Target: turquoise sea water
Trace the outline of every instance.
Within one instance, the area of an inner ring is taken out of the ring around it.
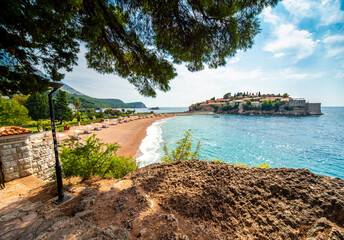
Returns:
[[[203,160],[221,159],[222,161],[231,163],[238,162],[256,165],[265,162],[272,167],[306,168],[317,174],[344,178],[344,107],[324,107],[321,111],[325,114],[321,116],[293,117],[283,116],[257,116],[235,115],[222,115],[218,119],[210,115],[186,116],[172,118],[155,123],[148,130],[148,135],[139,149],[144,153],[141,159],[144,165],[154,162],[158,162],[162,153],[162,142],[166,142],[171,148],[175,147],[175,142],[182,138],[186,130],[190,129],[194,131],[193,137],[195,145],[197,141],[201,141],[200,155]]]

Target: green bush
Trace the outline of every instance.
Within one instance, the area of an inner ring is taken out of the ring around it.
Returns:
[[[214,112],[217,112],[219,108],[219,106],[212,106],[214,110]]]
[[[250,104],[243,104],[244,111],[245,110],[258,110],[259,108],[254,106]]]
[[[222,162],[222,160],[218,159],[214,159],[211,161],[216,162]]]
[[[62,169],[63,173],[66,178],[77,176],[81,177],[84,179],[88,178],[92,176],[108,177],[121,178],[130,172],[138,168],[138,165],[134,159],[130,157],[118,156],[117,152],[120,147],[117,143],[106,144],[100,142],[100,139],[93,135],[87,139],[85,139],[86,143],[84,144],[77,140],[71,138],[69,142],[62,147],[61,157]]]
[[[163,162],[186,161],[192,159],[198,158],[199,156],[200,144],[200,140],[198,143],[194,152],[191,151],[192,147],[192,132],[190,128],[189,130],[185,132],[184,137],[177,142],[177,146],[175,150],[171,150],[171,152],[170,153],[168,149],[166,143],[165,143],[163,148],[164,152],[164,156],[161,158],[162,162]]]
[[[247,164],[246,163],[236,162],[233,164],[236,166],[247,167]]]
[[[253,165],[250,167],[255,167],[267,169],[270,169],[270,167],[267,163],[263,163],[258,165],[257,166]]]
[[[270,166],[266,163],[261,163],[263,164],[255,165],[251,165],[251,167],[255,167],[267,169],[270,169]],[[236,162],[233,164],[236,166],[247,167],[247,164],[246,163]]]
[[[223,107],[222,105],[222,109],[221,107],[222,111],[230,111],[235,109],[238,108],[238,105],[233,106],[233,107],[229,105],[224,105]]]
[[[287,106],[286,105],[285,110],[290,111],[294,110],[294,108],[292,107]]]

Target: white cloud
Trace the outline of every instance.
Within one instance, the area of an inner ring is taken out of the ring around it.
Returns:
[[[283,78],[288,79],[299,80],[314,79],[319,78],[325,75],[323,74],[325,73],[319,72],[315,73],[311,73],[299,72],[291,68],[287,68],[280,73]]]
[[[305,30],[298,30],[291,24],[282,24],[276,28],[274,34],[276,36],[276,40],[272,41],[265,46],[264,50],[274,53],[274,57],[281,57],[286,55],[290,55],[295,62],[312,55],[315,47],[317,46],[317,41],[312,40],[312,34]]]
[[[333,35],[331,36],[325,37],[322,42],[324,44],[327,51],[326,57],[331,58],[339,58],[343,57],[344,53],[344,35]]]
[[[286,10],[290,12],[294,22],[298,22],[303,19],[308,17],[314,19],[318,21],[318,25],[321,26],[325,25],[325,26],[337,23],[340,23],[344,21],[344,13],[341,9],[341,4],[339,0],[321,0],[323,1],[315,0],[283,0],[282,3]]]
[[[273,23],[271,24],[276,25],[280,20],[281,19],[277,16],[271,13],[272,9],[271,7],[268,7],[264,9],[262,13],[264,22]]]

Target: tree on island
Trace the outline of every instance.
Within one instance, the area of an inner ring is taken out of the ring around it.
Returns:
[[[54,111],[55,119],[59,121],[62,125],[63,121],[68,121],[72,120],[73,116],[73,114],[71,110],[68,106],[67,95],[68,94],[64,91],[59,90],[56,98],[54,104]]]
[[[229,93],[231,92],[227,93],[222,97],[225,99],[229,99],[231,97],[231,93]]]
[[[289,94],[288,93],[285,93],[281,96],[285,98],[289,97]]]
[[[78,0],[56,1],[52,0],[40,1],[3,0],[0,9],[0,61],[7,64],[1,64],[0,71],[0,92],[6,95],[12,95],[18,92],[27,93],[42,92],[48,88],[49,79],[42,76],[38,82],[35,66],[40,66],[53,81],[60,81],[64,76],[61,71],[71,71],[76,64],[80,45],[85,46],[88,66],[103,74],[115,74],[127,79],[142,95],[156,97],[156,90],[166,91],[170,90],[170,82],[177,74],[173,64],[185,63],[189,71],[201,71],[207,64],[211,69],[226,65],[226,57],[233,57],[238,50],[244,50],[252,47],[254,37],[260,32],[258,16],[265,7],[277,5],[278,0],[261,0],[243,1],[239,0],[225,1],[187,1],[177,0],[161,2],[156,0],[147,1],[135,0]]]

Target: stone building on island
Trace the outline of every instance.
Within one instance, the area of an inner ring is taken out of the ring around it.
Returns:
[[[232,96],[230,95],[225,95],[224,98],[212,99],[201,102],[196,103],[189,106],[189,112],[200,111],[211,111],[219,113],[246,114],[255,114],[260,115],[260,114],[283,115],[322,115],[321,110],[321,103],[311,103],[307,102],[304,98],[294,98],[287,96],[283,96],[272,94],[266,94],[262,95],[254,94],[244,94]]]

